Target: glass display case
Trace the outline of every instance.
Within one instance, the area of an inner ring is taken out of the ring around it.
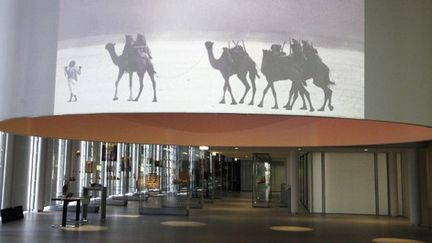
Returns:
[[[253,154],[253,182],[252,205],[254,207],[270,207],[271,189],[271,167],[270,163],[272,158],[267,154]]]
[[[222,197],[222,189],[223,181],[222,177],[223,165],[223,159],[221,155],[219,154],[215,154],[211,156],[213,171],[213,194],[214,194],[213,198],[216,199],[221,199]]]
[[[190,156],[191,147],[184,147],[161,145],[143,145],[143,161],[140,167],[140,172],[138,178],[137,186],[143,193],[140,194],[139,209],[139,214],[160,214],[183,215],[188,215],[192,204],[190,199],[192,190],[191,184],[195,182],[193,178]]]
[[[203,195],[205,202],[213,202],[214,196],[215,196],[214,189],[215,182],[214,173],[214,163],[212,159],[212,157],[208,151],[201,151],[201,165],[203,172],[203,178],[202,176],[203,184]]]
[[[74,141],[59,140],[53,145],[55,152],[53,156],[53,197],[59,194],[67,181],[70,190],[75,195],[81,195],[84,187],[102,186],[107,188],[107,205],[125,206],[130,201],[139,201],[139,212],[143,214],[188,214],[190,208],[203,208],[203,198],[212,198],[213,190],[213,167],[207,152],[200,151],[197,147],[164,145],[128,144],[100,142]],[[99,192],[89,192],[91,204],[99,204],[101,196]]]

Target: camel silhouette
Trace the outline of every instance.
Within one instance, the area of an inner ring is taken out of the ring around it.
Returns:
[[[322,89],[324,93],[324,101],[322,107],[317,111],[324,111],[325,107],[328,101],[328,107],[331,112],[334,108],[331,103],[332,101],[332,95],[333,91],[328,86],[336,84],[330,80],[329,73],[330,71],[328,67],[322,60],[319,56],[317,51],[308,41],[302,40],[302,44],[303,48],[302,49],[305,59],[305,61],[302,66],[303,72],[303,81],[313,78],[313,84]]]
[[[214,57],[213,48],[213,42],[207,41],[205,45],[210,63],[213,68],[220,71],[225,81],[223,89],[223,95],[222,100],[218,103],[225,104],[225,96],[227,89],[231,97],[231,105],[236,105],[237,103],[232,93],[232,90],[229,82],[229,78],[233,75],[237,75],[237,76],[245,87],[244,93],[239,103],[243,103],[246,96],[252,85],[252,97],[249,105],[253,105],[256,91],[255,78],[259,76],[256,68],[256,64],[249,56],[244,49],[239,46],[230,49],[224,48],[221,56],[218,60]],[[248,82],[246,77],[248,73],[251,81],[251,86]]]
[[[309,104],[310,110],[311,112],[314,111],[310,98],[309,92],[305,89],[302,78],[303,77],[302,70],[295,60],[292,55],[287,56],[283,55],[284,56],[275,55],[272,51],[268,50],[263,50],[263,57],[262,62],[261,71],[266,78],[267,82],[267,86],[263,91],[263,95],[261,101],[258,106],[263,107],[264,98],[270,87],[274,98],[274,104],[273,109],[278,109],[277,97],[276,92],[274,85],[274,82],[278,81],[287,80],[292,80],[292,85],[290,90],[289,97],[287,104],[283,107],[287,109],[287,110],[291,110],[295,100],[296,100],[299,93],[302,97],[305,96]],[[306,103],[303,98],[303,107],[300,109],[307,109]]]
[[[104,48],[108,51],[113,62],[119,69],[117,79],[115,83],[115,92],[113,100],[118,100],[117,94],[118,90],[118,85],[124,73],[127,72],[129,75],[129,101],[138,101],[143,89],[143,82],[144,75],[147,71],[152,82],[153,90],[153,102],[157,102],[156,91],[156,83],[154,77],[155,72],[153,66],[150,61],[143,58],[139,58],[137,53],[137,57],[132,59],[127,56],[128,55],[123,54],[120,56],[117,55],[115,48],[115,43],[107,43]],[[135,71],[139,78],[140,87],[139,92],[135,99],[132,99],[132,78]]]

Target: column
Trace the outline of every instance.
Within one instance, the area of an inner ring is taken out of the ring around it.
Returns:
[[[29,161],[30,151],[30,137],[8,134],[8,138],[5,159],[5,179],[3,187],[3,199],[2,208],[12,207],[22,205],[24,210],[28,210],[29,180],[29,169],[30,165]]]
[[[38,171],[38,176],[39,180],[37,185],[38,189],[37,190],[38,192],[36,200],[36,210],[43,211],[44,206],[50,205],[51,199],[51,189],[52,169],[53,161],[49,159],[52,158],[53,147],[52,144],[53,144],[52,139],[42,138],[41,140],[40,158],[38,166],[39,166]]]
[[[290,173],[291,196],[291,213],[295,215],[298,211],[298,190],[299,170],[299,155],[297,151],[291,151],[289,155]]]
[[[388,152],[388,174],[389,192],[390,216],[395,217],[399,215],[398,208],[398,193],[397,172],[397,166],[396,153],[392,152]]]
[[[408,149],[406,152],[406,160],[408,171],[408,190],[409,194],[408,195],[410,215],[410,223],[413,225],[419,225],[420,221],[420,212],[419,189],[419,174],[418,170],[417,151],[414,149]]]
[[[2,197],[3,195],[2,200],[0,204],[1,208],[7,208],[12,206],[12,201],[11,203],[12,197],[12,188],[13,180],[12,182],[13,176],[13,146],[14,136],[10,134],[6,135],[4,150],[4,165],[3,163],[4,169],[3,180]]]
[[[0,94],[0,109],[3,119],[6,114],[14,114],[14,109],[16,109],[16,104],[14,105],[15,100],[13,90],[13,86],[18,84],[14,82],[10,82],[10,80],[14,80],[15,73],[14,72],[14,67],[17,63],[14,51],[16,48],[16,36],[18,17],[18,1],[12,0],[5,0],[0,2],[0,47],[0,81],[1,85]]]

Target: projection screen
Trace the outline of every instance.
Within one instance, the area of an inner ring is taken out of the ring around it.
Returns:
[[[271,1],[261,0],[181,0],[62,0],[60,4],[59,36],[56,77],[54,114],[145,112],[270,114],[342,117],[364,119],[364,0],[312,0],[308,1],[296,0]]]

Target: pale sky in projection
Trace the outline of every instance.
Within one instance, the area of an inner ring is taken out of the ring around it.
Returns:
[[[133,32],[137,31],[152,32],[160,32],[169,31],[178,32],[211,31],[258,32],[282,32],[300,35],[309,35],[340,38],[346,38],[352,41],[363,41],[364,31],[364,0],[62,0],[61,4],[60,25],[60,40],[87,36]]]

